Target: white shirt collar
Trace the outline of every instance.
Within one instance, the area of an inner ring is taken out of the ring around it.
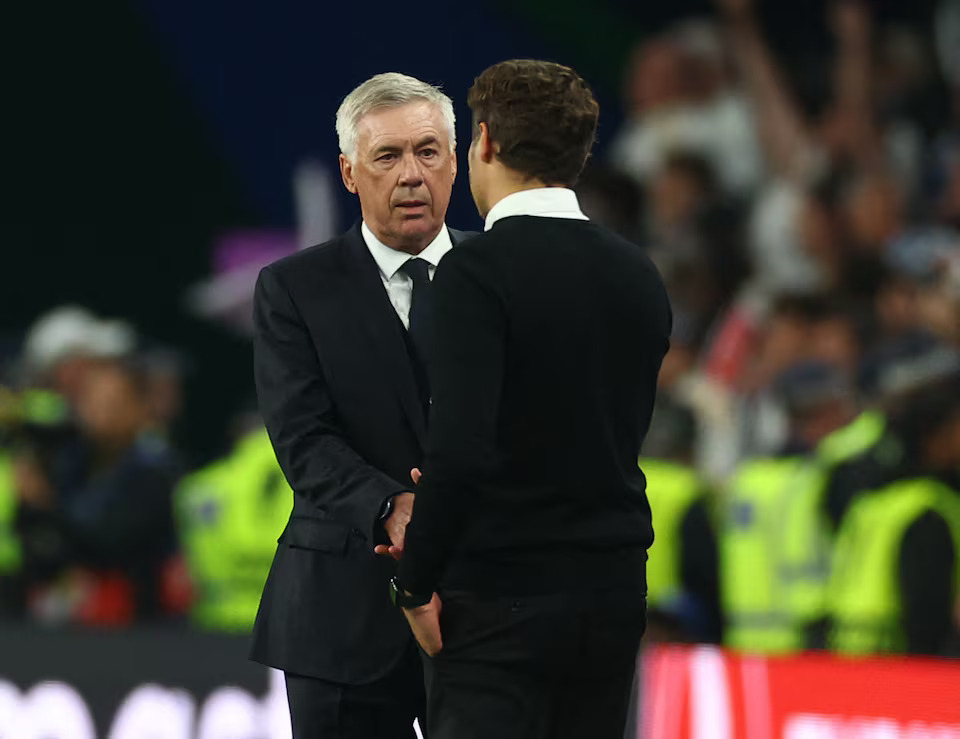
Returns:
[[[403,264],[413,257],[409,254],[389,247],[384,244],[374,235],[364,221],[361,225],[361,232],[364,240],[385,279],[390,280]],[[435,267],[439,265],[442,258],[453,246],[447,227],[444,225],[431,243],[417,256]]]
[[[587,216],[581,211],[577,197],[573,190],[561,187],[548,187],[521,191],[513,193],[503,198],[492,207],[485,220],[484,230],[488,232],[499,219],[511,216],[529,216],[559,218],[578,220],[589,220]]]

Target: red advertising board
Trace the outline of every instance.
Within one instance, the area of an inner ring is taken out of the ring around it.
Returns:
[[[643,662],[642,705],[638,735],[644,739],[960,739],[960,661],[904,658],[851,659],[822,654],[775,658],[734,654],[710,647],[656,646],[646,651]]]

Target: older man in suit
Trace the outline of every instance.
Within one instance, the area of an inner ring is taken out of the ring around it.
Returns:
[[[281,538],[261,602],[254,633],[252,659],[284,670],[295,738],[397,739],[413,737],[413,719],[424,711],[421,663],[401,614],[390,604],[387,585],[395,569],[392,559],[374,555],[376,544],[400,544],[414,504],[409,473],[422,459],[430,390],[424,359],[428,349],[423,333],[430,316],[432,274],[442,258],[465,234],[446,228],[444,219],[456,173],[454,115],[451,100],[437,88],[399,73],[376,75],[348,94],[336,115],[343,185],[359,197],[363,222],[335,239],[278,261],[261,271],[255,296],[255,375],[260,407],[277,456],[295,495],[291,518]]]

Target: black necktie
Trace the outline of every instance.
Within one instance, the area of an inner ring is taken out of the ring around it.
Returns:
[[[429,264],[425,260],[414,257],[403,264],[399,269],[411,278],[413,285],[411,304],[409,315],[409,333],[422,363],[427,364],[429,359],[432,326],[431,325],[433,305],[432,284],[430,280],[428,270]]]

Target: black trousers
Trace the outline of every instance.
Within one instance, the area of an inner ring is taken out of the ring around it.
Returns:
[[[637,655],[646,620],[645,597],[639,588],[635,590],[572,593],[524,598],[486,598],[464,593],[442,593],[441,630],[445,646],[433,659],[424,656],[427,697],[427,723],[432,739],[623,739]]]
[[[417,649],[412,647],[390,673],[376,682],[364,685],[345,685],[285,672],[288,699],[294,739],[414,739],[416,735],[413,726],[414,719],[419,717],[421,728],[425,723],[425,699],[421,661]]]

